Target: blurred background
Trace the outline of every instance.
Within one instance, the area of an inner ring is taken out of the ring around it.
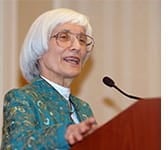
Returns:
[[[2,128],[2,108],[4,95],[9,89],[16,88],[23,86],[26,82],[22,77],[19,68],[19,53],[25,36],[32,22],[42,13],[50,9],[62,7],[71,8],[87,15],[91,22],[96,43],[94,50],[92,54],[80,76],[76,79],[72,85],[72,93],[77,96],[86,101],[91,105],[97,120],[100,125],[105,123],[137,101],[125,97],[115,90],[105,86],[102,82],[102,78],[105,76],[110,76],[115,81],[116,85],[128,93],[134,95],[147,98],[156,97],[160,97],[161,93],[161,12],[161,4],[160,0],[35,0],[0,0],[0,81],[0,128]]]

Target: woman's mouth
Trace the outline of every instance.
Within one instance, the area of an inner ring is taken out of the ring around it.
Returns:
[[[80,61],[79,57],[71,56],[67,56],[69,57],[65,57],[64,60],[69,63],[77,65],[81,62]]]

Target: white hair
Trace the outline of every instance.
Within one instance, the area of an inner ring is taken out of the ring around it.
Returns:
[[[31,26],[24,41],[21,52],[20,57],[20,67],[23,75],[25,79],[29,82],[34,78],[40,74],[38,64],[38,60],[48,49],[48,41],[54,28],[61,24],[68,23],[66,22],[74,23],[83,27],[88,35],[92,35],[92,29],[87,17],[84,15],[73,10],[64,8],[58,8],[60,9],[56,9],[48,11],[39,16],[34,22]]]

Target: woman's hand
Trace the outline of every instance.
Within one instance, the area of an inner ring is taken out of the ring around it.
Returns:
[[[75,143],[80,141],[86,136],[94,131],[97,127],[96,121],[95,118],[91,117],[82,122],[78,124],[69,125],[66,132],[65,137],[69,144],[71,145],[75,144]]]

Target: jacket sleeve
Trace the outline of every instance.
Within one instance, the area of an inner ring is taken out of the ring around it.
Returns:
[[[2,150],[14,150],[12,149],[18,150],[23,149],[30,150],[34,150],[51,149],[66,150],[70,149],[70,147],[64,137],[66,129],[68,125],[68,124],[59,123],[48,126],[43,126],[39,125],[40,123],[37,119],[36,114],[36,110],[32,107],[34,107],[29,97],[24,94],[22,94],[19,90],[15,90],[11,92],[10,92],[5,96],[4,105],[4,116],[3,129]]]

